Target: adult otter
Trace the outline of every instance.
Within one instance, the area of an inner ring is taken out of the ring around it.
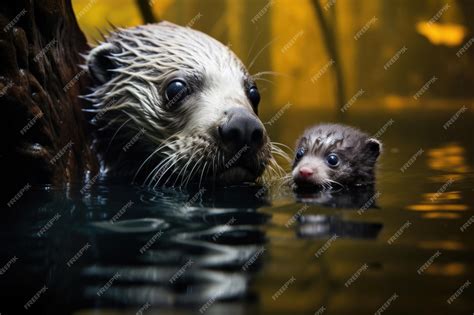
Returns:
[[[292,170],[292,176],[294,181],[298,187],[318,186],[323,187],[327,187],[333,184],[344,186],[373,184],[375,181],[375,173],[374,168],[382,149],[382,145],[379,140],[375,139],[355,128],[338,124],[321,124],[307,129],[297,142],[296,153]]]
[[[116,30],[86,56],[86,68],[95,82],[91,93],[85,96],[91,103],[91,121],[96,127],[96,139],[94,145],[103,163],[102,169],[115,174],[133,175],[148,186],[165,185],[184,185],[193,181],[213,181],[225,184],[252,182],[260,177],[269,164],[276,164],[271,155],[272,147],[264,127],[258,116],[259,93],[254,80],[237,57],[224,45],[201,32],[167,22]]]

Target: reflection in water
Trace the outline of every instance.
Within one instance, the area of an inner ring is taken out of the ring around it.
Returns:
[[[300,223],[297,233],[300,238],[326,238],[334,235],[345,238],[361,239],[375,239],[381,230],[383,225],[379,223],[375,223],[359,221],[349,221],[344,219],[339,215],[303,215],[298,218]],[[380,196],[380,192],[376,192],[373,185],[356,187],[348,189],[341,189],[337,191],[324,190],[313,192],[297,192],[297,201],[330,208],[338,208],[357,209],[359,215],[372,208],[378,208],[376,205],[377,198]]]
[[[298,236],[304,238],[326,238],[330,236],[337,235],[338,237],[356,239],[376,239],[383,225],[379,223],[371,223],[345,220],[338,216],[312,215],[306,215],[301,217],[301,224],[298,229]]]
[[[457,276],[462,275],[466,273],[467,266],[463,264],[457,263],[449,263],[447,264],[434,264],[431,268],[427,270],[427,273],[432,275],[453,276]]]
[[[218,191],[219,198],[212,197],[215,192],[171,193],[172,198],[165,192],[136,191],[116,193],[100,185],[94,192],[88,192],[81,201],[67,201],[58,191],[49,201],[45,201],[38,215],[36,207],[24,209],[21,225],[2,227],[1,257],[17,257],[18,261],[3,275],[1,284],[2,301],[9,300],[8,311],[16,314],[25,309],[24,305],[31,297],[39,296],[31,307],[51,312],[61,310],[63,315],[75,309],[115,306],[120,305],[139,308],[144,305],[163,307],[185,305],[195,311],[219,301],[252,298],[247,285],[261,265],[262,255],[266,238],[259,226],[268,221],[270,216],[255,210],[262,203],[254,197],[258,187]],[[237,198],[246,200],[241,208],[229,208],[224,206]],[[208,199],[213,201],[213,207],[205,205]],[[224,196],[225,202],[217,202]]]
[[[335,190],[322,190],[312,191],[298,190],[296,193],[296,198],[298,202],[313,204],[331,208],[337,208],[360,209],[364,211],[371,208],[377,208],[376,202],[381,193],[375,190],[374,185],[367,185],[363,186],[346,188]]]
[[[464,179],[470,168],[467,164],[465,154],[465,149],[461,146],[455,143],[450,143],[436,148],[428,150],[428,165],[431,170],[444,173],[440,175],[431,176],[430,179],[434,182],[442,184],[436,192],[422,194],[422,200],[420,203],[407,206],[407,209],[412,211],[425,212],[424,217],[430,219],[437,219],[441,218],[448,219],[456,219],[461,218],[457,211],[465,211],[469,209],[468,205],[462,203],[462,197],[460,191],[453,190],[452,186],[458,181]]]
[[[408,137],[392,142],[388,139],[377,189],[370,187],[348,190],[282,195],[270,203],[259,188],[250,186],[202,191],[182,192],[171,190],[149,191],[128,186],[96,183],[89,192],[81,194],[79,189],[30,191],[22,204],[3,213],[0,231],[0,314],[21,314],[27,305],[29,314],[80,314],[121,312],[127,314],[143,313],[194,314],[205,309],[205,314],[313,314],[324,305],[328,314],[373,314],[396,292],[401,296],[390,308],[394,314],[457,314],[467,313],[473,308],[468,290],[450,305],[445,301],[468,279],[472,279],[473,251],[473,174],[453,171],[473,168],[470,150],[431,142],[431,131],[427,140],[435,153],[426,145],[427,165],[422,158],[404,174],[398,169],[407,160],[398,153],[391,153],[390,146],[400,148],[400,152],[413,152],[419,149],[418,142],[409,147]],[[419,211],[404,211],[407,205],[435,205],[437,210]],[[314,255],[335,235],[341,236],[319,258]],[[409,221],[412,225],[390,245],[387,241]],[[296,280],[275,301],[272,297],[293,276]],[[447,205],[468,205],[465,211],[439,209]],[[354,283],[344,286],[362,266],[367,266]],[[401,134],[405,128],[401,118],[394,118],[401,127],[391,134]],[[445,120],[445,116],[433,125],[438,128]],[[468,148],[467,140],[456,147]],[[419,292],[423,292],[424,300],[419,300]],[[422,274],[416,273],[423,266]]]
[[[428,166],[435,171],[439,171],[446,172],[445,176],[449,176],[455,180],[464,178],[463,174],[464,174],[470,171],[470,169],[466,161],[466,153],[464,148],[458,144],[454,143],[450,143],[440,147],[429,150],[428,153],[429,158],[428,161]]]

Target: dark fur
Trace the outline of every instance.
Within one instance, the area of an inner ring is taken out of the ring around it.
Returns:
[[[296,151],[302,147],[305,149],[305,155],[311,155],[323,158],[330,153],[335,153],[339,156],[340,162],[339,166],[335,168],[331,168],[327,165],[329,178],[338,182],[344,185],[352,185],[369,184],[375,182],[375,165],[382,149],[381,143],[375,139],[355,128],[338,124],[321,124],[306,130],[302,137],[297,142]],[[294,160],[293,169],[298,166],[300,160]],[[333,140],[329,144],[324,141],[329,138]],[[320,141],[316,140],[320,137]]]

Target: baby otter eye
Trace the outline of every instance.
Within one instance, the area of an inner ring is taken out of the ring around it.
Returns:
[[[330,153],[326,158],[326,160],[327,164],[333,167],[337,166],[339,163],[339,159],[337,155],[333,153]]]
[[[305,149],[302,147],[298,149],[296,153],[296,160],[300,160],[303,156],[305,153]]]
[[[170,107],[177,103],[179,103],[185,96],[189,94],[189,90],[186,83],[184,81],[180,80],[173,80],[167,86],[165,91],[165,95],[168,101],[168,106]]]
[[[260,95],[258,90],[256,86],[253,86],[249,88],[248,93],[249,100],[251,101],[253,107],[259,106],[258,105],[260,101]]]

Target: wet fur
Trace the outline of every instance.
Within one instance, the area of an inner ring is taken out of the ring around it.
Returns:
[[[335,182],[345,186],[354,185],[370,184],[375,182],[375,166],[378,158],[382,150],[382,146],[380,142],[359,130],[355,128],[338,124],[321,124],[306,130],[302,136],[297,140],[296,151],[300,148],[305,148],[305,155],[299,160],[295,160],[293,166],[293,178],[296,175],[297,167],[304,163],[314,163],[314,161],[324,160],[324,157],[330,153],[336,153],[340,160],[340,164],[337,168],[332,168],[320,162],[320,170],[324,178],[320,179],[322,183],[326,182],[330,184]]]
[[[216,180],[226,183],[253,180],[261,176],[267,168],[273,169],[278,167],[271,155],[272,147],[269,139],[265,132],[263,147],[256,152],[246,152],[235,166],[244,167],[252,174],[243,175],[239,168],[226,169],[226,163],[234,156],[223,150],[216,133],[217,126],[226,120],[226,111],[233,106],[241,106],[257,117],[257,108],[252,107],[244,90],[254,81],[238,58],[225,46],[214,39],[200,32],[166,22],[126,29],[117,29],[88,55],[86,69],[96,82],[87,98],[92,105],[88,110],[91,114],[91,123],[95,125],[96,137],[94,145],[103,162],[103,170],[124,175],[134,174],[136,179],[149,186],[168,184],[182,185],[193,180]],[[163,96],[166,85],[171,79],[184,77],[195,92],[185,98],[182,105],[170,108]],[[144,131],[139,140],[127,152],[123,152],[123,146],[140,131]],[[100,119],[94,119],[98,113],[102,113]]]

